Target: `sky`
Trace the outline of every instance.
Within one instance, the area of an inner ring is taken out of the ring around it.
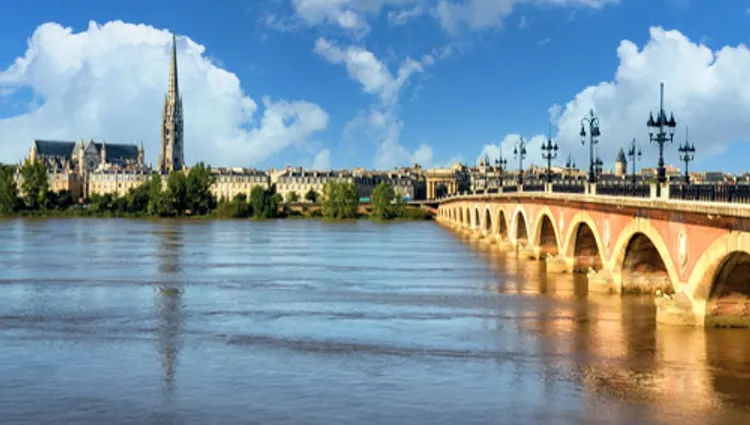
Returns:
[[[665,108],[678,122],[674,143],[666,147],[667,163],[679,166],[677,147],[687,136],[697,150],[690,170],[746,171],[750,150],[750,0],[222,0],[105,2],[98,0],[4,0],[0,17],[0,162],[17,162],[27,155],[32,139],[101,141],[145,144],[147,162],[156,164],[160,139],[161,109],[167,89],[171,35],[176,33],[180,87],[184,107],[186,163],[204,161],[214,166],[242,166],[262,169],[290,165],[316,169],[367,168],[387,169],[417,163],[426,168],[447,166],[459,161],[471,165],[486,153],[492,161],[501,153],[512,167],[518,167],[512,148],[521,136],[528,142],[526,163],[542,164],[540,143],[551,136],[561,147],[555,163],[562,166],[570,155],[582,169],[589,164],[589,146],[580,144],[581,118],[593,110],[600,122],[601,135],[597,150],[607,169],[612,169],[616,152],[634,139],[644,154],[637,166],[655,166],[659,148],[649,142],[647,116],[659,109],[659,83],[665,83]]]

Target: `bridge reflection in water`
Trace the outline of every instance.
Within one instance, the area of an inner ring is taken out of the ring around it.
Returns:
[[[687,423],[732,423],[738,419],[736,412],[727,413],[720,408],[728,403],[739,406],[750,414],[750,333],[729,329],[708,329],[659,325],[652,297],[647,294],[622,297],[588,291],[588,278],[583,274],[548,274],[544,262],[526,258],[522,247],[488,243],[470,234],[460,233],[460,239],[482,255],[490,268],[498,272],[498,281],[489,283],[489,289],[502,294],[545,296],[548,300],[548,309],[519,312],[518,327],[541,337],[532,340],[542,346],[536,348],[545,358],[544,386],[552,394],[554,386],[574,376],[594,400],[622,400],[649,407],[642,416],[624,408],[617,413],[623,422],[648,420],[657,423],[666,416]],[[498,349],[506,348],[507,339],[497,339]],[[502,326],[502,321],[495,319],[496,326]],[[504,317],[502,313],[496,312],[497,317]]]

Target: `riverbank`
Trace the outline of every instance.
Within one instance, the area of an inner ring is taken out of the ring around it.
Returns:
[[[170,220],[171,219],[186,220],[255,220],[260,221],[276,219],[314,220],[337,221],[366,220],[381,222],[388,222],[425,221],[433,219],[432,215],[420,207],[405,207],[401,216],[386,220],[380,219],[375,216],[369,206],[363,205],[359,207],[357,217],[350,219],[341,219],[326,217],[321,213],[320,205],[296,205],[291,207],[285,206],[279,209],[274,217],[260,218],[250,216],[246,217],[237,217],[222,215],[217,209],[206,215],[179,215],[168,217],[160,217],[142,213],[135,213],[112,211],[95,211],[89,208],[74,207],[66,209],[20,210],[10,214],[0,214],[0,218],[6,219],[15,218],[118,218]]]

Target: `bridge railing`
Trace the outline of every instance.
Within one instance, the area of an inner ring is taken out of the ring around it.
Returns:
[[[732,185],[692,184],[688,185],[683,184],[679,185],[670,185],[669,198],[683,200],[711,202],[742,203],[750,203],[750,185],[746,184]]]
[[[473,192],[467,191],[441,198],[441,200],[446,200],[467,195],[512,194],[520,192],[540,192],[566,194],[608,196],[678,200],[742,204],[750,204],[750,184],[693,184],[689,185],[679,184],[672,184],[668,186],[663,186],[661,191],[656,191],[656,183],[605,182],[600,182],[586,190],[589,183],[579,180],[570,180],[566,181],[558,181],[548,184],[533,181],[520,185],[503,185],[503,187]]]
[[[635,197],[646,198],[650,197],[651,191],[650,185],[646,184],[618,183],[605,183],[596,185],[596,191],[597,195]]]

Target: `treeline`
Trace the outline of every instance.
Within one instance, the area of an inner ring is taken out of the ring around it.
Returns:
[[[325,184],[320,194],[311,189],[303,196],[311,205],[303,205],[303,211],[290,210],[278,193],[260,186],[252,187],[249,198],[244,194],[239,194],[232,199],[216,199],[210,190],[214,182],[210,167],[199,163],[187,172],[176,171],[169,174],[164,182],[160,174],[153,174],[148,181],[120,196],[113,194],[95,194],[84,200],[82,206],[68,191],[54,192],[50,190],[46,167],[42,162],[25,161],[20,170],[22,180],[20,189],[16,185],[13,166],[0,166],[0,214],[8,215],[21,213],[38,214],[51,214],[56,211],[61,211],[87,215],[102,216],[168,217],[189,216],[213,216],[223,218],[257,218],[262,219],[292,216],[320,217],[328,219],[354,219],[368,216],[378,220],[407,219],[427,219],[426,213],[421,208],[408,208],[390,185],[381,182],[372,192],[370,205],[360,209],[359,196],[354,183],[330,181]],[[288,195],[288,203],[293,204],[299,202],[299,196],[293,192]]]

